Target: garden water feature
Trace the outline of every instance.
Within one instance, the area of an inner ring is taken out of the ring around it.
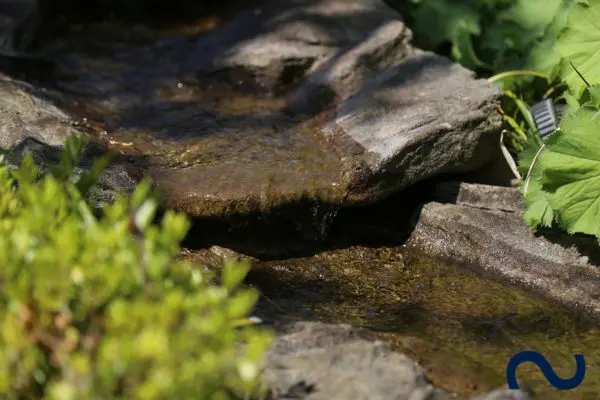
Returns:
[[[457,95],[458,100],[429,108],[422,106],[436,100],[425,98],[438,88],[426,86],[427,75],[415,77],[416,87],[401,88],[407,97],[403,104],[393,104],[394,92],[374,97],[392,115],[397,107],[423,111],[423,115],[401,116],[413,136],[388,143],[385,138],[345,135],[336,130],[341,126],[352,132],[362,125],[375,124],[388,133],[392,123],[351,111],[347,119],[332,115],[331,107],[319,114],[298,106],[294,92],[310,103],[317,94],[306,94],[298,78],[310,68],[300,57],[273,76],[269,65],[261,72],[229,65],[208,68],[211,46],[202,46],[202,36],[217,32],[222,20],[212,15],[182,26],[155,29],[139,26],[127,28],[111,23],[77,26],[48,45],[45,56],[54,64],[54,71],[43,80],[29,79],[56,105],[77,120],[70,128],[89,133],[97,144],[120,151],[121,157],[148,174],[164,194],[165,205],[190,214],[194,223],[181,257],[196,264],[217,268],[227,255],[251,259],[254,267],[246,280],[263,294],[255,313],[268,324],[313,320],[335,324],[346,323],[365,329],[365,337],[382,340],[421,363],[433,385],[462,397],[485,393],[506,383],[505,368],[511,356],[523,350],[538,350],[551,362],[559,376],[566,378],[574,374],[574,354],[585,354],[588,371],[583,385],[567,394],[571,400],[595,398],[600,391],[598,322],[588,315],[549,301],[535,293],[459,263],[428,256],[428,250],[410,245],[410,237],[422,203],[430,201],[435,181],[482,166],[496,137],[488,138],[500,119],[488,116],[494,94],[477,96]],[[372,63],[374,73],[394,65],[406,73],[423,64],[443,84],[445,71],[464,80],[467,73],[438,59],[403,47],[407,41],[395,38],[379,48],[401,57],[412,56],[407,65],[388,63],[384,56]],[[522,365],[518,372],[541,399],[563,398],[533,365]],[[364,101],[334,86],[334,97],[348,108],[374,107],[370,98]],[[464,111],[462,122],[442,122],[440,115],[464,106],[474,104],[487,111],[476,115]],[[410,177],[400,187],[394,183],[399,175]],[[483,83],[467,78],[473,92]],[[257,16],[265,11],[258,8],[243,12]],[[388,154],[388,144],[402,149]],[[313,79],[336,74],[336,68]],[[338,121],[337,129],[330,129],[332,119]],[[323,54],[308,56],[313,62]],[[430,165],[425,172],[417,165]],[[440,155],[456,156],[450,161]]]
[[[255,314],[267,323],[275,325],[307,320],[334,323],[346,323],[365,329],[365,337],[389,342],[394,349],[418,361],[426,370],[426,376],[433,384],[463,398],[484,393],[506,384],[506,367],[511,357],[524,350],[538,351],[546,357],[560,378],[569,378],[575,374],[574,354],[584,354],[587,365],[586,379],[578,388],[567,392],[570,399],[595,399],[600,387],[598,376],[600,346],[597,340],[600,330],[597,318],[551,301],[531,291],[489,275],[467,265],[456,264],[428,256],[426,251],[406,243],[412,227],[409,222],[421,195],[428,192],[426,183],[375,205],[363,208],[340,210],[325,240],[312,241],[275,234],[284,231],[281,226],[272,226],[271,230],[252,224],[237,228],[233,227],[207,241],[190,238],[183,258],[193,263],[217,268],[225,258],[247,259],[254,265],[247,281],[263,294]],[[562,399],[565,393],[553,388],[534,364],[526,363],[518,368],[518,377],[531,387],[539,399]],[[192,233],[205,237],[203,228]]]

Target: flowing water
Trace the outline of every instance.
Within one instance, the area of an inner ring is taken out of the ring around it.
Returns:
[[[481,276],[465,267],[443,263],[402,244],[410,227],[406,223],[416,198],[409,193],[410,201],[403,200],[402,193],[380,204],[362,209],[340,210],[326,240],[304,246],[273,238],[273,231],[251,232],[247,226],[239,231],[228,231],[227,238],[214,236],[214,241],[224,246],[255,256],[248,283],[259,289],[263,295],[255,313],[267,322],[305,320],[352,324],[366,329],[367,336],[391,343],[393,347],[417,360],[426,368],[427,376],[434,384],[457,394],[462,398],[492,390],[506,384],[506,368],[511,356],[525,350],[539,351],[550,362],[559,377],[566,379],[575,375],[574,354],[584,354],[587,365],[586,377],[578,388],[565,393],[553,388],[534,364],[526,363],[518,367],[517,376],[534,389],[538,399],[597,399],[600,389],[600,323],[595,319],[555,304],[525,290]],[[204,247],[187,253],[184,257],[193,263],[218,266],[225,253]],[[291,256],[284,256],[287,248]]]

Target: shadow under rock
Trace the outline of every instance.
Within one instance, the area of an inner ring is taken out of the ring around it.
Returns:
[[[200,218],[192,219],[192,227],[183,243],[184,247],[192,250],[217,245],[263,260],[272,260],[291,257],[302,257],[311,256],[321,251],[346,248],[352,246],[362,246],[375,248],[385,246],[398,246],[406,241],[416,222],[414,218],[421,204],[431,197],[434,186],[430,180],[417,184],[374,204],[365,206],[343,207],[337,204],[318,203],[310,202],[289,204],[278,208],[267,214],[254,213],[249,215],[239,215],[226,218]]]
[[[592,265],[600,265],[600,252],[598,239],[590,235],[578,234],[568,234],[563,229],[556,225],[552,228],[538,228],[536,232],[536,236],[544,238],[551,242],[559,245],[566,249],[573,247],[583,256],[588,258],[588,263]]]

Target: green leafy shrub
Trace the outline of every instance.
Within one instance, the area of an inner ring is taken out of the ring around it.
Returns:
[[[526,177],[521,186],[526,208],[525,219],[531,227],[543,226],[549,227],[557,223],[570,233],[583,233],[593,235],[600,239],[600,75],[597,68],[600,63],[600,28],[597,24],[600,14],[600,0],[590,0],[586,2],[576,2],[568,15],[566,28],[560,33],[555,46],[561,58],[559,64],[559,74],[567,89],[564,97],[567,101],[565,115],[558,130],[544,143],[531,141],[527,149],[519,155],[521,173]]]
[[[247,315],[257,299],[256,291],[240,286],[249,266],[226,262],[218,285],[206,272],[176,260],[180,243],[188,228],[188,220],[182,215],[167,211],[159,223],[152,223],[158,204],[147,180],[140,184],[130,198],[122,198],[104,208],[98,217],[90,210],[83,197],[107,161],[101,159],[92,170],[75,181],[71,172],[83,145],[81,138],[70,137],[59,168],[41,177],[30,157],[26,156],[19,168],[11,169],[0,162],[0,360],[0,399],[30,399],[37,398],[63,400],[127,399],[224,399],[247,397],[260,391],[259,374],[263,354],[271,338],[270,333],[252,326],[238,327],[240,319]]]
[[[450,43],[450,53],[455,60],[469,68],[486,70],[491,73],[497,73],[508,70],[532,68],[541,72],[550,73],[554,70],[560,59],[552,45],[566,21],[565,15],[573,0],[412,0],[408,2],[389,0],[392,5],[397,7],[409,17],[411,29],[415,32],[417,42],[424,47],[434,49],[446,43]]]

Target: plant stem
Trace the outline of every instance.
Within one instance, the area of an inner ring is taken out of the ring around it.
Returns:
[[[505,78],[513,76],[517,76],[521,75],[528,76],[535,76],[546,79],[549,79],[549,76],[547,74],[535,71],[529,70],[516,70],[512,71],[508,71],[501,73],[495,75],[487,79],[491,83],[492,83]]]

